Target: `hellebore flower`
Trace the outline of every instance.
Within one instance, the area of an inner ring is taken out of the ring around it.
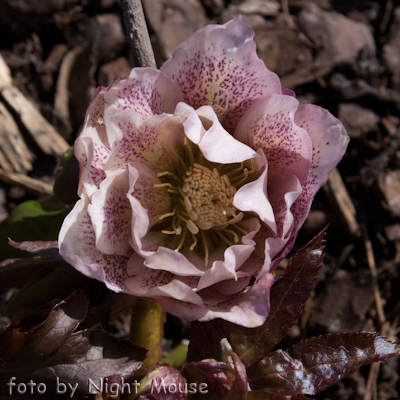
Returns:
[[[272,271],[293,246],[297,233],[308,214],[313,197],[344,153],[349,139],[342,124],[326,110],[314,105],[300,105],[290,90],[282,89],[277,75],[268,70],[258,57],[251,27],[240,16],[222,25],[210,25],[198,31],[178,47],[171,58],[158,70],[151,68],[135,68],[128,77],[121,78],[109,87],[98,89],[88,109],[83,129],[75,144],[75,153],[80,165],[79,200],[64,222],[59,237],[60,254],[83,274],[104,282],[111,290],[157,300],[169,312],[184,319],[205,321],[220,318],[248,327],[261,326],[269,312],[269,292],[274,280]]]

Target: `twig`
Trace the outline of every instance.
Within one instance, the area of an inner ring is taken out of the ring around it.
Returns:
[[[384,34],[386,30],[390,19],[390,15],[392,11],[393,7],[393,0],[387,0],[382,20],[379,27],[380,29],[380,33],[383,34]]]
[[[282,12],[285,14],[289,14],[289,11],[288,0],[281,0],[282,6]]]
[[[125,27],[127,32],[135,63],[135,65],[139,67],[148,66],[156,68],[156,64],[147,28],[144,16],[142,5],[140,0],[121,0],[121,4]]]
[[[362,224],[362,231],[364,239],[364,243],[366,251],[367,259],[368,264],[373,281],[373,288],[375,300],[375,303],[378,315],[379,322],[382,328],[386,320],[382,302],[377,281],[377,272],[375,260],[371,241],[370,241],[367,230],[365,224]]]
[[[368,264],[373,281],[373,288],[375,300],[375,304],[377,311],[379,322],[381,326],[380,333],[382,336],[386,336],[390,331],[390,324],[386,320],[382,302],[377,281],[377,270],[371,241],[370,241],[365,221],[362,225],[362,229]],[[380,366],[380,362],[376,362],[371,365],[364,395],[363,400],[377,399],[377,382]]]
[[[331,172],[329,176],[327,185],[324,186],[324,190],[328,197],[328,198],[335,206],[343,219],[343,221],[346,225],[347,230],[350,235],[359,236],[359,226],[356,217],[356,210],[354,206],[337,168],[334,168]]]

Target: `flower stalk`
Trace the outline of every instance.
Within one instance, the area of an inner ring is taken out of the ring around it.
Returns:
[[[156,301],[145,299],[139,299],[132,310],[132,314],[130,334],[130,340],[133,344],[147,349],[148,351],[147,356],[143,363],[143,367],[159,363],[161,359],[161,339],[163,336],[164,312],[161,306]]]

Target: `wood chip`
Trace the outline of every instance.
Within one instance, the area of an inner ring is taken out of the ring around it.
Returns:
[[[53,186],[35,179],[19,173],[7,172],[0,169],[0,180],[1,180],[11,185],[19,186],[28,192],[37,195],[53,195]]]
[[[394,216],[400,216],[400,169],[397,169],[390,171],[384,176],[379,178],[378,182],[379,188],[383,195],[386,201],[388,208]]]
[[[32,162],[34,158],[33,154],[28,149],[15,121],[4,105],[4,104],[0,102],[0,167],[9,172],[26,172],[32,169]]]
[[[9,86],[1,89],[1,94],[4,100],[11,109],[20,117],[21,121],[24,126],[32,136],[35,141],[44,153],[51,155],[60,156],[66,151],[69,146],[67,142],[61,137],[55,129],[42,115],[32,102],[25,98],[25,97],[15,86]]]
[[[20,117],[20,121],[27,130],[44,153],[51,155],[60,156],[66,151],[69,146],[67,142],[62,138],[54,128],[42,115],[32,102],[25,97],[12,83],[10,71],[4,60],[0,54],[0,92],[2,99],[11,110]]]
[[[360,228],[358,223],[356,219],[356,211],[354,206],[345,186],[338,170],[335,167],[330,174],[328,180],[327,185],[324,186],[324,190],[328,197],[333,203],[343,218],[345,224],[350,235],[360,235]]]
[[[8,86],[12,84],[12,79],[10,70],[7,65],[3,57],[0,54],[0,89],[4,87]]]

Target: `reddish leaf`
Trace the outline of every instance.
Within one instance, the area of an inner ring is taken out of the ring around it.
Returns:
[[[188,361],[195,361],[207,358],[214,358],[221,360],[218,345],[221,339],[227,338],[234,351],[241,359],[247,369],[262,359],[284,336],[300,317],[306,301],[313,290],[323,258],[324,238],[327,228],[325,228],[292,258],[282,277],[271,288],[271,311],[265,323],[260,327],[251,329],[242,327],[222,320],[215,320],[204,323],[197,322],[192,325],[188,355]]]
[[[91,284],[90,279],[81,274],[71,266],[63,261],[57,261],[59,265],[56,269],[45,276],[41,279],[31,283],[19,290],[11,299],[7,305],[4,315],[10,316],[14,320],[19,320],[34,316],[42,315],[44,311],[46,317],[48,310],[47,305],[55,299],[59,300],[68,297],[75,289],[87,289]],[[96,280],[95,284],[98,288],[99,284]]]
[[[239,357],[233,351],[227,339],[222,339],[219,345],[219,353],[222,361],[217,361],[213,359],[205,359],[201,361],[188,363],[184,368],[184,372],[189,382],[194,382],[198,385],[202,383],[207,383],[208,392],[202,395],[197,393],[197,398],[210,400],[214,399],[219,400],[245,400],[248,392],[247,377],[245,368]]]
[[[46,317],[49,309],[48,305],[68,296],[72,292],[77,289],[81,289],[89,300],[90,305],[87,316],[81,325],[81,329],[89,328],[101,322],[105,328],[110,320],[124,311],[131,308],[137,299],[133,296],[122,293],[116,293],[107,289],[103,283],[86,277],[64,261],[40,259],[19,260],[17,265],[11,264],[0,268],[0,287],[4,283],[3,276],[12,281],[18,279],[19,283],[29,277],[28,282],[34,280],[17,292],[8,303],[4,315],[10,316],[12,320],[19,320],[29,317],[35,317],[39,316]],[[35,275],[35,268],[42,272]],[[9,269],[2,274],[3,269]],[[48,262],[52,267],[47,268]]]
[[[189,362],[194,362],[209,359],[221,360],[222,358],[220,342],[223,338],[228,338],[229,342],[229,328],[233,330],[246,329],[231,323],[226,323],[223,320],[217,319],[207,322],[200,322],[196,321],[191,323],[191,327],[189,335],[189,342],[187,360]]]
[[[70,398],[74,386],[74,397],[81,398],[96,392],[95,388],[88,386],[89,377],[96,385],[100,385],[100,379],[107,378],[109,384],[130,376],[140,367],[145,356],[146,350],[133,346],[129,341],[120,341],[107,332],[99,331],[82,331],[72,334],[79,322],[83,320],[87,312],[87,299],[81,291],[77,291],[53,308],[45,321],[35,325],[29,320],[11,324],[0,333],[0,352],[1,356],[0,371],[0,397],[13,389],[8,383],[27,383],[31,381],[45,384],[47,389],[44,394],[35,393],[28,397],[34,399],[53,399],[60,384],[72,389],[65,392],[65,397]],[[14,394],[18,394],[14,387]]]
[[[279,350],[269,354],[263,360],[247,370],[249,383],[253,390],[267,390],[279,394],[293,396],[301,394],[316,394],[356,371],[359,367],[377,361],[381,361],[400,354],[400,347],[382,337],[378,337],[376,333],[346,333],[334,335],[326,335],[302,341],[285,351]]]
[[[230,365],[234,372],[235,373],[231,373],[227,372],[226,374],[230,383],[231,389],[228,398],[230,400],[245,400],[247,396],[248,388],[247,380],[247,376],[245,367],[236,353],[234,353],[227,339],[223,339],[220,344],[222,351],[222,359],[226,364]]]
[[[108,326],[109,321],[127,310],[131,310],[137,301],[137,298],[131,295],[124,293],[117,293],[107,290],[95,306],[89,306],[88,314],[80,326],[81,329],[89,328],[99,323],[105,328]]]
[[[76,291],[66,299],[55,306],[50,312],[46,320],[38,325],[32,327],[31,321],[27,320],[20,322],[15,322],[5,328],[0,338],[0,351],[1,357],[7,368],[1,365],[0,370],[13,370],[26,364],[26,360],[48,355],[59,348],[69,337],[81,321],[85,318],[87,311],[87,299],[81,291]]]
[[[234,371],[228,364],[211,359],[205,359],[203,360],[186,364],[183,371],[185,376],[190,384],[196,384],[196,388],[200,388],[201,383],[204,387],[204,394],[199,393],[195,394],[198,399],[217,400],[225,400],[231,392],[231,387],[228,379],[225,373],[234,373]]]
[[[67,265],[67,263],[61,260],[45,259],[16,259],[14,260],[6,260],[0,263],[0,291],[4,291],[16,287],[25,285],[31,282],[42,278],[50,273],[60,265]]]

